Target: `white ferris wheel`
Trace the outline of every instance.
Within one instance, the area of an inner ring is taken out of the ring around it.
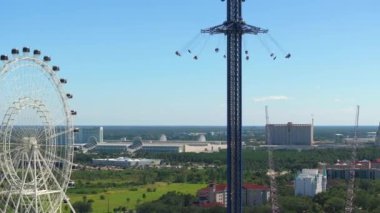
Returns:
[[[69,182],[72,169],[74,134],[78,129],[73,128],[72,117],[76,115],[76,111],[71,110],[66,102],[74,96],[63,91],[63,85],[67,83],[66,79],[59,78],[57,74],[59,67],[50,65],[50,56],[40,57],[41,53],[38,49],[31,53],[29,48],[24,47],[21,54],[18,49],[12,49],[12,56],[1,55],[0,74],[0,202],[0,213],[17,212],[60,212],[63,201],[67,201],[71,209],[73,209],[65,194]]]

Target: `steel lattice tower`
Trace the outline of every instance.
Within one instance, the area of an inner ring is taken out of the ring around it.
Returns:
[[[227,186],[227,213],[242,213],[242,202],[241,198],[242,190],[242,158],[241,154],[242,144],[241,138],[242,118],[242,38],[243,34],[252,34],[256,35],[260,33],[267,33],[268,30],[246,24],[243,20],[242,15],[242,0],[227,0],[227,20],[222,24],[207,29],[201,30],[202,33],[217,34],[225,34],[227,37]]]
[[[376,131],[375,145],[378,145],[376,146],[380,145],[380,121],[379,124],[377,132]]]
[[[356,160],[357,156],[358,136],[359,116],[360,111],[360,107],[361,106],[357,105],[355,121],[354,132],[354,136],[352,146],[351,167],[350,165],[349,178],[348,185],[346,193],[346,197],[345,210],[346,213],[350,213],[354,211],[355,186]]]

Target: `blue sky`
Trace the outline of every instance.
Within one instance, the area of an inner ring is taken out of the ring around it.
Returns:
[[[217,0],[165,1],[150,0],[128,1],[124,0],[60,1],[1,1],[0,24],[0,52],[7,53],[12,48],[26,46],[39,49],[52,57],[53,62],[61,66],[61,75],[69,80],[66,90],[74,94],[74,99],[70,105],[78,111],[77,124],[111,125],[224,125],[226,118],[226,74],[225,61],[220,54],[212,53],[221,36],[212,36],[196,62],[189,56],[177,58],[174,54],[199,33],[200,29],[222,23],[225,18],[225,4]],[[380,0],[317,0],[313,1],[297,0],[246,0],[243,12],[247,23],[269,29],[272,36],[293,56],[291,60],[271,60],[266,50],[255,37],[249,36],[244,39],[252,60],[243,63],[243,124],[248,125],[261,125],[265,122],[264,106],[269,105],[271,123],[290,122],[309,123],[313,113],[317,125],[350,125],[354,123],[355,105],[361,105],[360,124],[376,125],[380,119],[379,77],[380,53]]]

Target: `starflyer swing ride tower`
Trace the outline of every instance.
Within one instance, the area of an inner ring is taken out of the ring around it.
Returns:
[[[201,31],[202,33],[217,34],[225,34],[227,37],[227,212],[232,213],[238,213],[242,212],[242,202],[241,198],[242,190],[242,158],[241,154],[242,144],[241,138],[242,118],[242,38],[243,34],[252,34],[267,33],[268,30],[246,24],[243,20],[242,15],[242,0],[227,0],[227,20],[221,24]]]
[[[246,0],[227,0],[227,20],[221,24],[206,29],[202,29],[200,33],[209,35],[222,34],[227,37],[227,46],[225,58],[227,59],[227,213],[238,213],[242,212],[242,202],[241,198],[242,192],[242,153],[241,155],[242,145],[241,135],[242,127],[242,39],[244,34],[258,35],[259,34],[267,34],[269,30],[247,24],[243,19],[242,14],[242,3]],[[277,58],[270,50],[266,44],[261,40],[260,40],[269,52],[273,60]],[[285,52],[274,39],[270,37],[271,41],[281,50],[285,53]],[[174,53],[178,56],[182,56],[182,51],[177,51]],[[248,51],[245,50],[246,60],[249,60]],[[284,55],[287,59],[292,56],[288,53]],[[198,60],[198,55],[194,55],[192,59]],[[192,54],[192,50],[188,49],[187,52]],[[215,48],[215,52],[219,52],[219,48]]]

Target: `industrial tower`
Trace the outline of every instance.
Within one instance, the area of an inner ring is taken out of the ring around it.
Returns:
[[[349,173],[349,177],[347,189],[346,193],[345,212],[346,213],[352,213],[354,209],[354,204],[355,192],[354,194],[355,186],[355,174],[356,158],[357,154],[358,136],[359,115],[360,110],[360,106],[358,105],[357,104],[356,111],[355,121],[354,132],[354,136],[352,145],[351,164]]]
[[[242,145],[241,138],[242,116],[242,48],[242,34],[251,34],[256,35],[260,33],[267,33],[268,30],[246,24],[243,20],[242,15],[242,0],[227,0],[227,20],[221,24],[210,28],[201,30],[202,33],[215,34],[225,34],[227,37],[227,213],[242,213],[242,202],[241,198],[242,188],[242,160],[241,153]]]
[[[279,213],[280,211],[280,209],[277,197],[277,189],[276,174],[274,166],[273,153],[272,148],[270,147],[268,147],[268,167],[269,167],[268,171],[268,175],[270,179],[270,191],[271,207],[272,213]],[[270,124],[269,117],[268,106],[265,106],[266,126],[266,140],[269,141],[270,141],[270,134],[268,130],[268,125]]]
[[[379,146],[380,144],[380,121],[379,124],[377,132],[376,131],[375,145]]]

